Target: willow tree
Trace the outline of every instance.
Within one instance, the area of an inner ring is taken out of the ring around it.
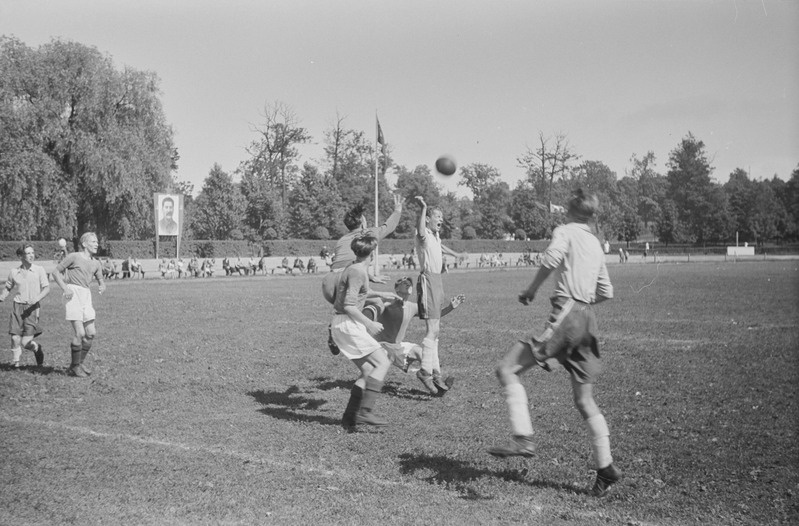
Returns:
[[[59,236],[73,237],[88,229],[96,230],[100,236],[124,239],[151,235],[153,230],[152,192],[167,190],[173,183],[172,173],[178,158],[173,142],[173,131],[166,121],[161,103],[157,75],[125,67],[117,71],[111,59],[94,48],[75,42],[55,40],[34,49],[13,38],[1,37],[0,42],[0,216],[0,234],[3,238],[49,239]]]

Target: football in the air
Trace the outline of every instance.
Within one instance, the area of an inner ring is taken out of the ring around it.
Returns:
[[[66,241],[64,238],[60,238],[59,240],[58,238],[58,243],[59,247],[64,248],[66,247]]]
[[[435,166],[437,171],[441,174],[446,176],[450,176],[456,172],[457,166],[456,162],[451,156],[447,155],[443,155],[436,160]]]

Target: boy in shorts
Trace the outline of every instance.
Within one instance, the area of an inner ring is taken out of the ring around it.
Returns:
[[[584,420],[590,436],[597,477],[591,491],[594,496],[601,497],[607,493],[609,486],[621,479],[621,472],[613,464],[610,448],[609,430],[604,417],[594,400],[592,391],[594,382],[601,371],[596,321],[592,305],[613,298],[613,288],[606,268],[603,250],[599,241],[592,233],[588,224],[598,210],[598,199],[578,189],[568,201],[568,224],[557,227],[553,232],[552,240],[543,256],[542,265],[530,286],[519,294],[518,299],[524,306],[533,300],[538,289],[551,273],[555,272],[557,283],[551,302],[553,307],[543,333],[517,342],[499,363],[495,372],[502,386],[509,411],[513,438],[508,446],[491,448],[488,453],[498,457],[518,456],[533,457],[535,448],[527,394],[520,382],[520,374],[536,364],[549,371],[546,359],[555,358],[570,374],[574,403]]]
[[[376,237],[369,235],[354,238],[350,244],[356,260],[343,270],[338,281],[334,304],[334,314],[330,327],[330,333],[332,340],[343,355],[350,359],[359,370],[360,374],[352,388],[350,398],[342,419],[342,426],[349,431],[354,431],[357,424],[384,426],[389,423],[374,413],[373,408],[378,394],[382,391],[385,377],[391,365],[385,349],[372,337],[384,328],[379,322],[369,320],[362,312],[370,291],[367,267],[378,241]]]
[[[9,321],[9,331],[12,341],[12,366],[18,369],[23,348],[33,352],[35,357],[37,366],[42,366],[44,359],[43,347],[33,339],[42,333],[39,323],[40,302],[49,292],[49,280],[44,268],[33,263],[35,257],[34,248],[30,245],[24,245],[16,250],[16,254],[20,259],[21,263],[19,267],[12,269],[0,294],[0,302],[4,301],[11,291],[16,288],[17,292],[14,298],[12,310]]]
[[[442,211],[437,208],[428,208],[423,196],[415,196],[420,206],[416,224],[415,249],[419,256],[420,272],[417,283],[417,293],[418,315],[426,324],[426,333],[422,343],[422,354],[421,367],[416,375],[430,394],[442,396],[448,392],[454,382],[451,376],[443,381],[438,351],[441,314],[444,300],[444,293],[441,275],[444,264],[443,260],[444,254],[452,256],[459,260],[466,256],[452,250],[441,243],[439,234],[443,221]]]
[[[93,277],[100,283],[98,291],[101,295],[106,290],[100,262],[92,257],[98,251],[98,238],[93,232],[85,232],[80,239],[80,251],[71,253],[57,265],[52,275],[54,280],[63,291],[63,295],[65,302],[66,320],[71,323],[74,333],[70,346],[71,352],[71,365],[67,371],[67,375],[84,378],[92,373],[82,365],[90,349],[96,335],[95,322],[95,311],[93,307],[90,286]]]

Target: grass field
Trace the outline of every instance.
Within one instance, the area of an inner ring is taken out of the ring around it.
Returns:
[[[453,272],[444,278],[447,293],[465,292],[468,302],[442,321],[441,352],[445,372],[458,378],[453,391],[443,398],[429,399],[416,378],[393,369],[376,409],[393,423],[387,430],[343,434],[338,424],[357,370],[345,358],[332,356],[325,345],[330,308],[320,298],[320,277],[236,277],[205,280],[111,282],[103,297],[94,292],[99,337],[86,363],[94,372],[89,380],[66,377],[69,334],[57,286],[43,304],[45,367],[0,370],[0,524],[570,524],[795,524],[799,522],[799,448],[797,444],[797,385],[799,337],[799,262],[756,262],[611,266],[617,299],[597,307],[605,368],[594,393],[610,424],[614,458],[626,477],[604,500],[586,494],[593,477],[586,431],[573,405],[565,371],[531,371],[525,378],[539,445],[537,459],[497,460],[484,451],[508,438],[507,412],[493,371],[496,361],[516,338],[540,326],[548,311],[547,288],[531,307],[519,306],[514,295],[531,280],[533,270]],[[422,324],[417,321],[408,338],[420,340]],[[2,324],[8,316],[8,304],[1,304]]]

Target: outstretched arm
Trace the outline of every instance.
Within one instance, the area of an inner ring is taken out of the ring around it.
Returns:
[[[458,307],[462,303],[466,300],[465,294],[458,294],[457,296],[453,297],[448,305],[441,309],[441,315],[442,317],[448,314]]]
[[[441,247],[442,251],[445,255],[449,255],[458,259],[458,260],[466,258],[468,254],[466,253],[461,253],[457,252],[442,244]]]
[[[381,240],[394,231],[398,227],[402,212],[402,197],[398,194],[393,194],[394,206],[394,210],[383,225],[379,227],[377,234],[378,241]]]
[[[15,286],[13,279],[9,275],[9,279],[5,283],[5,284],[0,292],[0,302],[4,301],[10,292]]]

